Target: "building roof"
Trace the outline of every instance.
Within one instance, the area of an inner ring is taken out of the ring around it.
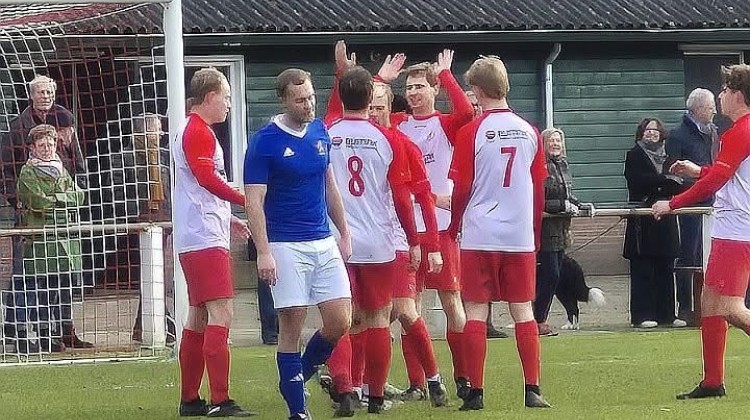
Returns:
[[[661,30],[739,28],[750,29],[750,1],[743,0],[462,0],[311,0],[183,0],[183,32],[196,34],[241,33],[414,32],[492,31],[518,31],[541,30],[563,31],[598,30]],[[163,6],[158,4],[129,5],[115,4],[41,6],[35,5],[0,7],[0,27],[27,23],[51,21],[63,24],[68,32],[96,34],[160,33],[162,24]]]

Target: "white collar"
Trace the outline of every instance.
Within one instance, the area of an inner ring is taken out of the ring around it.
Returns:
[[[306,135],[309,124],[305,124],[301,131],[296,130],[288,126],[283,123],[283,114],[278,114],[272,118],[272,122],[278,126],[282,130],[289,134],[299,138],[303,138]]]

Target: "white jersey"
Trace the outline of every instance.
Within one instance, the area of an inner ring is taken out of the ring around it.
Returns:
[[[179,129],[173,142],[172,149],[174,159],[176,183],[174,193],[174,247],[178,253],[187,252],[216,247],[230,249],[230,233],[231,211],[230,203],[218,197],[199,185],[188,163],[184,150],[185,142],[215,142],[215,150],[213,154],[213,161],[216,174],[226,181],[223,150],[211,128],[197,115],[191,114]]]
[[[383,263],[395,260],[396,240],[392,224],[393,199],[392,182],[408,182],[408,167],[399,144],[387,130],[362,119],[343,119],[334,123],[329,129],[332,145],[330,156],[331,165],[341,193],[352,240],[352,255],[348,262],[353,263]]]
[[[750,242],[750,157],[746,157],[740,164],[732,177],[716,192],[714,204],[714,220],[711,234],[713,238]],[[745,144],[750,144],[747,136],[750,136],[750,115],[739,120],[723,135],[722,142],[735,142]],[[745,154],[750,147],[745,146]],[[741,155],[736,157],[740,159]]]
[[[449,174],[453,152],[453,147],[450,142],[441,121],[441,113],[424,118],[417,118],[410,116],[398,125],[399,130],[406,134],[421,150],[433,193],[437,195],[451,195],[453,190],[453,182],[449,178]],[[447,229],[450,223],[451,217],[450,211],[436,207],[438,230],[443,231]],[[426,228],[419,205],[415,205],[415,216],[418,232],[425,232]]]
[[[529,123],[508,110],[488,111],[478,120],[460,132],[461,137],[456,141],[463,142],[457,150],[453,170],[472,177],[471,195],[462,220],[461,248],[470,250],[516,252],[531,252],[535,251],[534,220],[534,183],[545,181],[541,175],[534,175],[534,168],[545,161],[539,158],[542,152],[538,133]]]

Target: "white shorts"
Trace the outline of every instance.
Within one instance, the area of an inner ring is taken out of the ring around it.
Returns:
[[[276,262],[277,282],[271,289],[276,309],[317,305],[324,302],[344,298],[351,298],[350,284],[346,269],[335,239],[331,236],[323,239],[303,242],[276,242],[270,243],[271,252]]]

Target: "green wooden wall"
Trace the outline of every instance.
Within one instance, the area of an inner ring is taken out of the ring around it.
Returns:
[[[325,109],[333,82],[332,62],[260,62],[247,61],[246,66],[246,93],[249,135],[253,133],[268,122],[269,118],[280,111],[274,88],[275,76],[286,68],[299,67],[313,73],[317,98],[317,115],[321,117],[325,115]],[[542,117],[540,89],[537,60],[514,60],[507,63],[511,76],[511,104],[517,112],[534,123],[538,123]],[[453,71],[463,87],[463,75],[470,64],[469,60],[455,62]],[[449,111],[446,95],[441,92],[437,106],[444,111]],[[396,93],[403,92],[403,77],[393,85]],[[373,64],[364,65],[372,71],[377,71],[377,65]]]
[[[627,201],[627,191],[623,174],[625,153],[633,146],[635,129],[644,117],[656,117],[664,121],[668,129],[678,123],[684,108],[684,75],[682,59],[633,58],[629,59],[591,59],[559,60],[554,63],[553,77],[554,91],[554,124],[565,132],[568,157],[574,178],[574,188],[580,199],[597,203],[622,203]]]

